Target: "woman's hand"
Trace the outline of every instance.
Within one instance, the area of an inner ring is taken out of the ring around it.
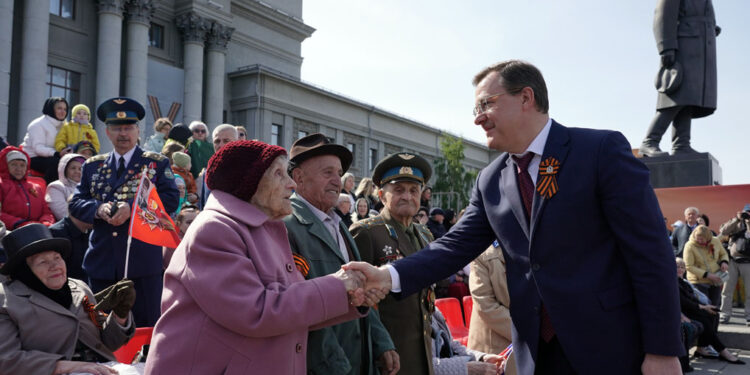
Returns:
[[[710,273],[708,273],[707,278],[715,284],[719,284],[723,282],[721,278],[718,276],[714,274]]]
[[[716,315],[717,313],[718,308],[716,306],[710,305],[699,305],[699,308],[713,315]]]
[[[60,360],[56,362],[56,364],[53,375],[59,375],[77,372],[82,373],[87,373],[95,375],[116,375],[120,373],[116,370],[107,366],[95,363]]]
[[[348,292],[363,288],[365,280],[365,276],[361,272],[354,270],[345,270],[341,269],[333,275],[344,283],[345,287]]]
[[[722,262],[720,266],[721,271],[727,272],[729,267],[727,262]]]

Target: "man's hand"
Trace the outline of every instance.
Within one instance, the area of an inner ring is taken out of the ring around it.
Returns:
[[[366,282],[364,288],[366,290],[377,289],[387,293],[391,290],[392,285],[389,271],[384,266],[377,268],[366,262],[351,262],[342,266],[342,269],[360,271],[366,278]]]
[[[95,217],[106,221],[109,222],[111,209],[112,209],[112,202],[105,202],[107,203],[102,203],[97,209]]]
[[[471,361],[466,363],[468,375],[497,375],[499,372],[499,368],[494,364],[486,362]]]
[[[673,356],[665,356],[646,353],[641,369],[643,375],[681,375],[682,373],[678,358]]]
[[[381,370],[381,374],[386,375],[393,375],[397,373],[400,368],[400,360],[399,356],[395,350],[390,350],[383,353],[380,357],[377,362],[378,366]]]
[[[661,56],[661,60],[662,66],[667,67],[671,67],[675,62],[675,50],[666,50],[662,52]]]
[[[721,271],[727,272],[729,267],[728,264],[729,263],[724,262],[722,263],[721,263],[720,267]]]
[[[107,222],[114,226],[118,226],[121,225],[130,218],[131,213],[130,210],[130,205],[126,202],[117,202],[117,211],[114,216],[110,217]]]

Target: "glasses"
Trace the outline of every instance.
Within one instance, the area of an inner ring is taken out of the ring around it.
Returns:
[[[481,99],[479,102],[473,109],[473,115],[476,116],[483,113],[487,110],[489,105],[493,104],[497,101],[495,99],[508,93],[500,93]]]
[[[192,131],[194,132],[192,133],[198,133],[203,134],[201,133],[206,133],[206,130],[204,129],[196,129]]]

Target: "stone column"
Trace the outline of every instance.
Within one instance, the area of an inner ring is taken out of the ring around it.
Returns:
[[[154,10],[153,0],[129,0],[125,7],[128,15],[127,22],[127,46],[125,59],[126,63],[125,86],[125,95],[136,100],[145,107],[147,106],[147,72],[148,50],[150,20]]]
[[[228,43],[235,28],[233,28],[213,22],[207,37],[207,63],[205,109],[205,122],[210,127],[214,127],[222,122],[224,98],[225,64],[226,51]]]
[[[96,107],[106,100],[120,95],[120,79],[123,8],[123,0],[98,0],[98,28],[97,51],[96,92],[94,107],[92,111],[92,117],[91,121],[95,123],[96,130],[101,139],[107,139],[101,136],[105,134],[105,125],[95,117]],[[111,150],[112,146],[108,140],[102,140],[102,147],[103,152]]]
[[[7,51],[0,56],[0,136],[7,140],[8,130],[8,122],[10,78],[11,61],[12,41],[13,15],[14,1],[2,1],[0,4],[0,51]]]
[[[184,92],[183,115],[183,121],[186,125],[195,120],[202,121],[203,76],[203,64],[204,42],[207,33],[211,26],[210,22],[194,13],[187,13],[176,17],[176,25],[182,34],[184,43]]]
[[[21,75],[18,124],[19,144],[26,132],[28,123],[40,115],[45,100],[48,96],[48,91],[46,86],[49,33],[49,0],[29,0],[24,3],[24,12],[22,25],[21,65],[20,67]]]

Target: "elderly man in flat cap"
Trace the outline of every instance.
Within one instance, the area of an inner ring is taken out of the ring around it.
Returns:
[[[70,215],[86,223],[93,224],[93,229],[82,267],[89,277],[89,283],[95,293],[124,278],[127,242],[132,204],[141,176],[144,172],[155,186],[166,211],[170,213],[177,209],[179,193],[167,158],[160,154],[152,152],[144,152],[137,144],[139,133],[139,121],[146,115],[143,106],[133,99],[121,97],[110,99],[101,104],[97,111],[98,118],[106,124],[106,134],[114,147],[114,151],[89,158],[83,166],[83,176],[69,204]],[[154,326],[159,317],[162,287],[162,248],[133,239],[130,248],[130,264],[128,278],[134,281],[137,297],[133,309],[136,325],[143,327]]]
[[[409,153],[399,153],[388,156],[379,162],[372,175],[373,182],[380,188],[378,192],[381,202],[385,205],[380,215],[360,221],[352,225],[351,232],[360,251],[363,260],[376,266],[380,266],[417,252],[434,239],[428,228],[420,224],[413,223],[412,218],[419,211],[422,186],[430,178],[432,171],[428,162],[421,156]],[[432,359],[431,315],[434,310],[434,295],[429,287],[399,301],[389,295],[379,304],[378,309],[383,323],[393,339],[398,353],[403,359],[399,374],[433,374]]]
[[[356,260],[362,260],[354,240],[333,209],[337,205],[342,186],[340,178],[352,163],[352,154],[346,147],[331,143],[323,134],[315,133],[297,140],[290,150],[289,172],[297,185],[297,190],[291,197],[293,213],[284,219],[288,232],[289,240],[297,267],[307,279],[323,276],[337,272],[343,264]],[[379,366],[381,375],[395,374],[399,369],[399,357],[389,336],[375,310],[371,309],[367,317],[310,332],[308,339],[307,366],[309,374],[344,375],[375,375]]]

